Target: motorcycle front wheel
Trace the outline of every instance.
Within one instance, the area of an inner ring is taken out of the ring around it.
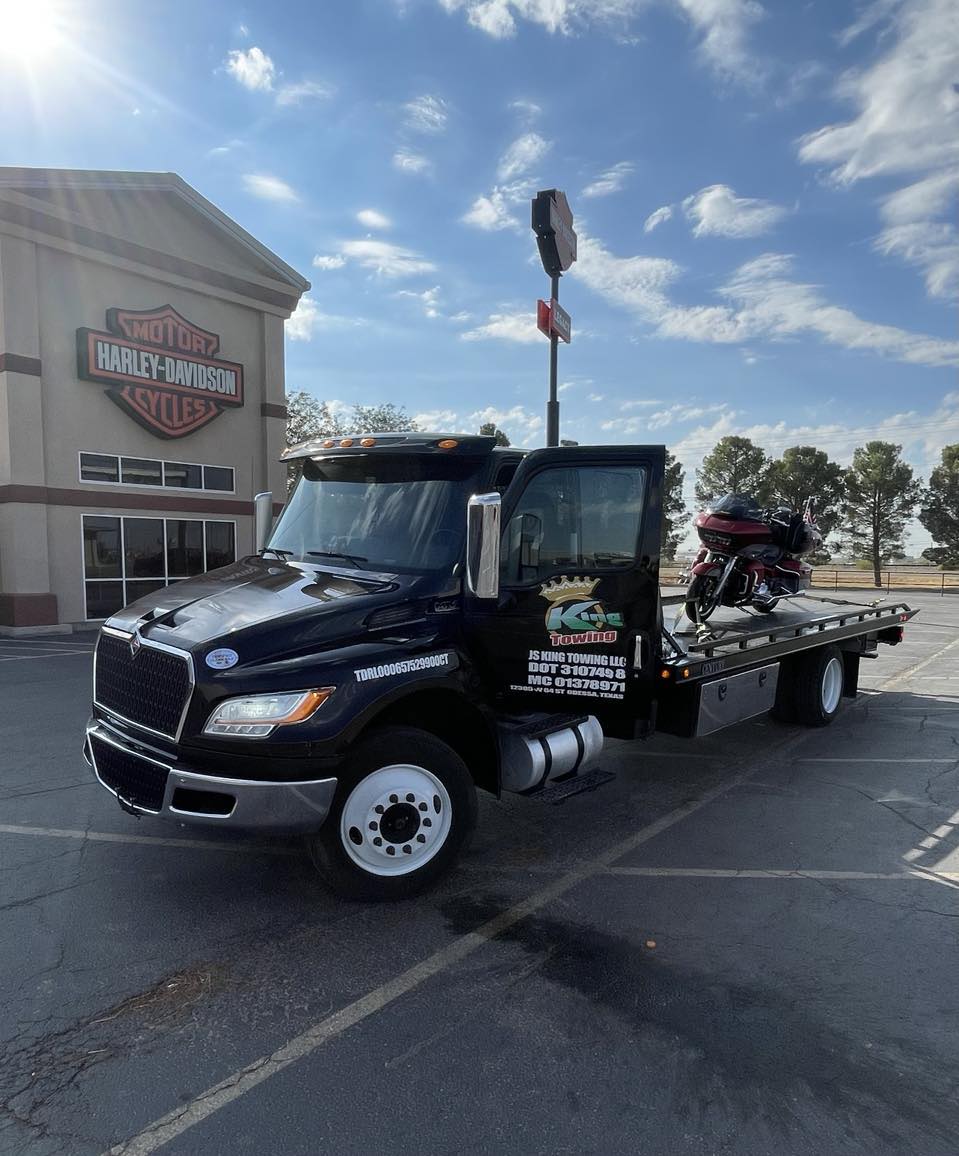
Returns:
[[[695,623],[705,622],[714,611],[718,604],[715,595],[717,579],[710,576],[695,575],[691,581],[686,592],[685,612],[688,618]]]

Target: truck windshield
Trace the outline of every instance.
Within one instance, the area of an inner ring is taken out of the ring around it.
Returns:
[[[467,504],[481,462],[471,459],[434,454],[399,455],[373,454],[320,460],[306,459],[303,473],[271,537],[268,549],[288,552],[298,560],[326,560],[337,565],[405,573],[425,573],[453,569],[461,556],[465,536]]]

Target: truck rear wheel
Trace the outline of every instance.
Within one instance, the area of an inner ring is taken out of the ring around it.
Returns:
[[[815,649],[799,656],[792,674],[794,720],[803,725],[816,727],[828,725],[838,712],[842,697],[844,682],[844,667],[842,653],[835,644]]]
[[[354,749],[346,770],[340,775],[336,795],[325,824],[308,842],[312,860],[329,888],[345,898],[372,901],[402,899],[416,894],[445,874],[466,844],[475,826],[477,805],[474,783],[465,763],[451,747],[426,731],[404,727],[390,727],[374,732]]]

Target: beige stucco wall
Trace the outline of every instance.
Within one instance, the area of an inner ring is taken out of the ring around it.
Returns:
[[[238,556],[253,550],[251,499],[256,492],[271,489],[279,502],[285,497],[285,467],[277,461],[285,440],[285,421],[262,413],[261,405],[282,406],[285,401],[283,322],[290,309],[277,303],[277,270],[236,236],[230,224],[216,223],[174,194],[87,189],[78,194],[56,190],[47,199],[59,212],[74,215],[85,227],[169,253],[194,264],[170,269],[160,257],[147,266],[148,249],[113,253],[58,238],[0,217],[0,354],[38,360],[40,372],[0,371],[0,486],[13,487],[0,505],[0,595],[55,593],[60,623],[84,621],[82,514],[204,519],[235,522]],[[180,438],[164,439],[147,431],[107,396],[106,386],[77,378],[77,328],[105,330],[107,309],[151,310],[168,304],[197,326],[220,335],[219,357],[244,366],[244,406],[226,408],[204,428]],[[236,473],[234,493],[94,484],[79,480],[80,451],[232,467]],[[165,500],[242,502],[231,510],[151,507],[161,494]],[[100,493],[138,499],[136,507],[84,504],[83,495]],[[49,495],[47,503],[20,499],[24,486]],[[196,269],[208,264],[213,284],[202,283]],[[70,504],[58,504],[57,491],[71,491]],[[227,286],[217,280],[226,270],[233,279]],[[302,289],[288,287],[293,303]]]

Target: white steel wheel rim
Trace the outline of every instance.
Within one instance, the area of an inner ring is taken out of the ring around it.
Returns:
[[[828,662],[823,673],[821,692],[822,707],[825,713],[832,714],[837,708],[841,697],[843,680],[843,665],[840,659],[834,656]]]
[[[367,776],[353,788],[346,800],[340,817],[340,838],[348,857],[366,873],[384,877],[407,875],[427,864],[444,846],[452,826],[452,806],[446,786],[426,768],[409,764],[395,764],[378,769]]]

